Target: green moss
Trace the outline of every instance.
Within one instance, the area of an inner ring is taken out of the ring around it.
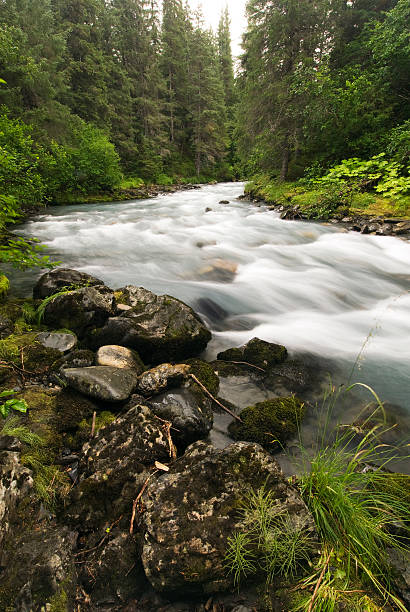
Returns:
[[[216,397],[219,391],[219,378],[215,372],[212,366],[208,363],[199,359],[189,359],[185,362],[190,366],[190,371],[206,388],[212,395]]]
[[[69,600],[67,593],[64,588],[60,588],[60,589],[49,601],[49,612],[68,612],[69,608],[68,607]]]
[[[9,290],[10,284],[8,278],[4,275],[0,274],[0,300],[4,300]]]
[[[284,445],[285,441],[296,434],[301,421],[304,415],[304,405],[299,399],[293,397],[277,398],[272,400],[268,400],[246,408],[239,415],[243,422],[235,421],[229,427],[229,431],[235,440],[242,440],[259,443],[269,451],[278,450]]]
[[[109,411],[104,411],[100,413],[97,413],[95,421],[95,433],[96,433],[103,428],[111,424],[116,418],[114,414]],[[87,419],[83,419],[79,424],[79,428],[83,433],[90,434],[92,427],[92,418]]]
[[[125,292],[123,292],[119,290],[114,292],[115,300],[116,298],[117,303],[124,304],[126,304],[127,303],[127,299],[124,293]]]
[[[61,355],[59,351],[42,346],[37,340],[37,332],[30,332],[28,333],[14,333],[3,340],[0,340],[0,360],[9,362],[20,367],[24,366],[28,373],[32,372],[34,373],[43,372],[49,369],[52,365]]]

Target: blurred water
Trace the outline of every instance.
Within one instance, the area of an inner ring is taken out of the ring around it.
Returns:
[[[284,344],[293,352],[303,351],[318,355],[338,364],[347,377],[359,356],[354,377],[373,386],[384,399],[410,409],[410,242],[392,237],[365,236],[322,224],[294,221],[282,221],[276,213],[237,199],[243,192],[243,183],[229,183],[203,187],[199,190],[179,192],[149,200],[104,204],[52,207],[18,228],[18,233],[37,236],[48,248],[50,254],[64,265],[93,274],[114,288],[129,284],[140,285],[159,293],[169,293],[189,303],[205,317],[215,335],[207,354],[212,358],[220,348],[242,344],[254,336]],[[32,272],[13,273],[14,290],[23,295],[30,294],[36,275]],[[229,200],[230,204],[219,204],[219,200]]]

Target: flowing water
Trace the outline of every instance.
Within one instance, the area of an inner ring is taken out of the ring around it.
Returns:
[[[238,198],[243,192],[243,183],[217,184],[142,201],[51,207],[18,228],[18,233],[37,236],[48,248],[51,256],[61,261],[64,267],[72,267],[99,277],[114,289],[129,284],[143,286],[158,293],[168,293],[187,302],[205,318],[214,335],[206,356],[212,357],[223,348],[240,345],[255,336],[285,345],[290,352],[318,355],[347,379],[356,363],[353,377],[372,386],[382,398],[410,410],[410,242],[394,237],[367,236],[347,232],[336,226],[307,222],[281,220],[277,213]],[[34,272],[14,273],[14,289],[22,295],[29,295],[35,278]]]

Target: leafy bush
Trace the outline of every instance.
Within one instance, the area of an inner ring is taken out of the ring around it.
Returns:
[[[313,180],[314,184],[329,186],[334,185],[348,185],[355,186],[362,191],[374,190],[388,197],[398,199],[410,193],[410,179],[408,169],[398,162],[387,159],[385,152],[366,160],[362,160],[358,158],[351,158],[343,161],[329,170],[323,177]]]

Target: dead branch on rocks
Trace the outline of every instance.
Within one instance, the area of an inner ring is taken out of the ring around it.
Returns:
[[[237,420],[242,423],[243,422],[241,418],[233,413],[230,409],[225,406],[214,397],[203,384],[199,381],[197,377],[191,373],[188,376],[192,378],[209,397],[219,406],[231,416]]]

